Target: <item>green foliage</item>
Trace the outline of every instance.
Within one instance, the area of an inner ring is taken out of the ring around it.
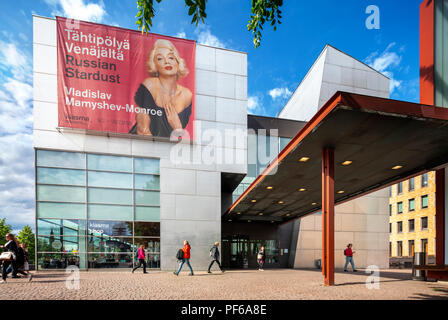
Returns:
[[[20,243],[26,243],[26,247],[28,252],[29,260],[30,263],[34,263],[35,253],[35,236],[30,226],[26,225],[19,233],[17,237]]]
[[[6,218],[4,218],[0,220],[0,245],[4,245],[6,243],[6,239],[5,238],[6,234],[11,232],[12,229],[10,225],[6,224]]]
[[[267,21],[276,32],[277,24],[281,24],[281,12],[280,8],[283,4],[283,0],[252,0],[251,16],[247,26],[247,29],[253,33],[254,37],[253,41],[255,48],[259,47],[261,42],[263,26]],[[154,4],[154,0],[137,0],[137,8],[138,12],[136,16],[136,22],[138,29],[147,34],[152,26],[152,19],[155,15]],[[185,5],[188,9],[188,15],[192,17],[191,24],[198,26],[199,20],[204,24],[204,20],[207,16],[205,11],[207,0],[185,0]],[[156,0],[158,4],[163,0]]]

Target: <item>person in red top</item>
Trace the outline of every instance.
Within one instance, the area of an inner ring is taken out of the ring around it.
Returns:
[[[194,273],[189,261],[190,259],[190,254],[191,246],[190,246],[188,241],[186,239],[184,242],[184,246],[182,249],[182,250],[184,253],[183,259],[181,261],[178,268],[177,272],[173,272],[176,276],[179,274],[184,264],[185,263],[186,263],[190,270],[190,272],[189,276],[193,276],[194,274]]]
[[[346,256],[346,262],[344,267],[344,271],[347,272],[348,263],[350,263],[354,272],[358,271],[355,268],[353,257],[353,255],[355,252],[356,251],[352,251],[352,245],[353,244],[349,243],[344,251],[344,255]]]
[[[143,266],[143,273],[147,274],[146,268],[146,264],[145,257],[146,259],[145,247],[142,243],[139,248],[137,253],[137,257],[139,262],[139,264],[134,267],[132,271],[133,274],[134,272],[134,271],[142,266]]]

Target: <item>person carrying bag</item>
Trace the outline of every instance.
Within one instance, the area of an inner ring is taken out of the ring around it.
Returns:
[[[9,267],[11,266],[10,270],[12,270],[12,278],[17,278],[17,265],[16,261],[18,253],[18,250],[14,235],[9,232],[6,236],[7,243],[3,246],[0,247],[6,249],[7,251],[3,253],[0,257],[0,259],[3,259],[2,279],[0,282],[1,284],[6,283],[7,276]]]

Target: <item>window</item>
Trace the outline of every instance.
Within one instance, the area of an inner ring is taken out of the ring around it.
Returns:
[[[392,242],[389,242],[389,257],[392,257]]]
[[[415,221],[414,219],[410,219],[409,221],[408,219],[408,231],[410,232],[414,232],[415,230]]]
[[[421,178],[421,186],[424,187],[428,186],[428,173],[426,173],[422,175]]]
[[[397,185],[397,194],[401,194],[403,191],[403,183],[401,182],[400,181]]]
[[[403,251],[403,246],[402,241],[398,241],[397,244],[397,257],[402,257]]]
[[[421,242],[421,251],[425,253],[426,256],[428,253],[428,239],[422,239]]]
[[[427,230],[428,228],[428,217],[422,217],[421,220],[421,229],[423,230]]]
[[[390,186],[389,189],[389,197],[392,197],[392,186]]]
[[[392,216],[392,204],[389,204],[389,215]]]
[[[414,251],[415,245],[414,240],[409,240],[408,243],[408,255],[409,257],[413,257],[414,255]]]
[[[422,209],[427,208],[428,208],[428,195],[425,195],[421,197],[421,207]]]
[[[403,223],[404,222],[400,221],[398,222],[397,223],[397,233],[402,233],[403,231]]]
[[[415,189],[415,178],[410,178],[408,182],[408,191],[411,191]]]
[[[409,199],[408,204],[409,208],[407,209],[410,211],[414,211],[415,209],[415,199]]]
[[[399,214],[403,213],[403,204],[402,202],[398,202],[397,205],[397,213]]]
[[[392,233],[392,223],[389,223],[389,233]]]

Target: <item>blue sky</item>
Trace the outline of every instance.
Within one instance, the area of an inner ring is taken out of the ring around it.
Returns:
[[[248,52],[248,106],[251,113],[270,116],[275,116],[285,103],[327,43],[374,67],[391,78],[393,85],[391,98],[415,102],[419,101],[419,6],[422,0],[368,0],[348,0],[344,1],[328,0],[299,1],[284,0],[282,23],[276,32],[266,26],[260,48],[254,49],[251,35],[246,28],[250,12],[250,0],[209,0],[207,6],[207,20],[197,28],[191,24],[183,0],[164,0],[157,5],[152,32],[194,39],[202,43]],[[49,17],[59,15],[135,29],[136,0],[44,0],[40,1],[18,0],[3,0],[0,5],[0,207],[0,217],[6,217],[16,230],[26,224],[34,225],[34,154],[32,146],[32,13]],[[368,30],[365,25],[367,6],[374,4],[380,9],[380,30]]]

